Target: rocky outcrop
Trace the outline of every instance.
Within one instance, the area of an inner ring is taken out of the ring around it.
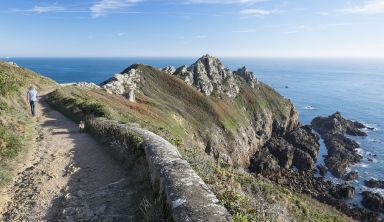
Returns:
[[[161,69],[160,70],[168,74],[173,75],[175,73],[176,69],[174,66],[168,66],[166,67],[165,67]]]
[[[100,86],[108,92],[123,95],[127,97],[131,102],[135,102],[135,91],[137,87],[137,85],[140,81],[140,77],[141,73],[140,71],[134,68],[134,66],[131,66],[131,67],[125,70],[120,74],[116,74],[111,78],[107,80],[100,84]]]
[[[327,117],[317,117],[312,120],[311,125],[320,135],[331,134],[346,134],[354,136],[366,136],[367,134],[363,131],[360,129],[367,128],[364,124],[354,121],[348,120],[342,117],[340,112],[337,112]]]
[[[351,207],[346,201],[346,199],[351,198],[355,194],[356,190],[351,186],[345,184],[343,185],[334,185],[331,181],[325,180],[321,177],[316,177],[313,170],[305,171],[293,171],[289,169],[279,168],[281,169],[266,176],[269,180],[288,188],[293,191],[306,194],[322,202],[332,206],[349,216],[358,221],[375,222],[382,221],[377,213],[371,212],[364,208],[356,207]]]
[[[194,83],[194,73],[185,65],[184,65],[180,67],[176,69],[176,70],[173,74],[177,76],[179,78],[186,82],[188,85],[192,86]]]
[[[350,172],[343,177],[343,179],[347,181],[358,180],[359,177],[358,172],[354,171],[352,171]]]
[[[340,199],[346,198],[348,199],[353,197],[355,193],[355,188],[353,186],[347,185],[341,185],[339,184],[332,188],[330,192],[335,198]]]
[[[250,169],[255,172],[265,175],[266,171],[269,175],[273,171],[279,170],[281,168],[289,169],[293,166],[302,171],[305,170],[310,170],[314,168],[319,149],[318,138],[313,134],[308,126],[304,126],[296,129],[282,136],[274,136],[268,141],[264,147],[253,156]]]
[[[334,176],[338,177],[342,177],[346,172],[346,168],[352,164],[358,163],[362,158],[357,152],[356,149],[360,147],[356,142],[340,134],[327,134],[323,136],[324,142],[327,148],[328,153],[324,161],[329,170]]]
[[[364,181],[364,185],[370,188],[377,188],[384,189],[384,180],[369,179],[371,180],[366,180]]]
[[[245,67],[241,67],[243,68],[240,68],[236,71],[233,72],[234,74],[239,76],[243,78],[252,88],[256,88],[259,83],[259,82],[256,78],[253,72],[249,70]]]
[[[322,176],[326,176],[324,175],[328,172],[328,168],[326,166],[322,165],[317,165],[318,171],[319,169],[319,174]]]
[[[225,68],[221,61],[217,58],[213,57],[209,55],[205,55],[200,58],[193,64],[189,67],[183,66],[177,69],[174,73],[174,75],[178,76],[190,85],[192,85],[205,95],[208,96],[212,95],[225,96],[232,98],[236,96],[239,92],[239,87],[236,81],[232,72],[227,68]]]
[[[15,62],[11,61],[10,61],[6,63],[8,63],[8,64],[15,67],[19,67]]]
[[[332,115],[327,117],[317,117],[312,120],[311,125],[321,136],[323,139],[328,151],[328,154],[325,159],[325,163],[331,173],[337,177],[343,177],[346,172],[346,168],[352,164],[356,163],[360,161],[362,157],[358,154],[356,149],[359,148],[359,144],[353,140],[345,136],[345,134],[356,136],[366,136],[367,134],[360,129],[367,128],[366,126],[358,122],[348,120],[342,117],[340,113],[337,112]]]
[[[368,191],[365,191],[362,193],[363,197],[362,202],[361,202],[363,206],[371,210],[378,212],[384,212],[384,198],[378,194],[377,193],[373,193]]]
[[[94,83],[90,82],[76,82],[72,83],[64,83],[59,85],[62,86],[73,86],[80,87],[88,89],[98,89],[102,88],[98,85]]]

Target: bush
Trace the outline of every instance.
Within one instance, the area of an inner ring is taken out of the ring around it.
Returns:
[[[0,127],[0,157],[3,158],[12,158],[16,156],[22,148],[23,147],[22,138],[23,137],[21,137],[10,130],[6,128],[2,127]]]
[[[78,97],[73,97],[69,95],[64,94],[59,88],[48,95],[47,98],[48,103],[56,108],[67,116],[73,120],[77,122],[77,121],[84,120],[91,117],[107,117],[107,118],[111,116],[110,111],[106,105],[99,102],[95,100],[88,100],[84,98]]]

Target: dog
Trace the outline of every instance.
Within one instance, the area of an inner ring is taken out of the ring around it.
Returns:
[[[79,126],[78,124],[80,134],[83,133],[84,133],[85,127],[85,121],[81,120],[79,123]]]

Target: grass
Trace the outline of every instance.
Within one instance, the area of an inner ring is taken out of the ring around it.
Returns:
[[[26,69],[17,67],[4,62],[0,62],[0,188],[10,181],[12,172],[12,163],[25,149],[32,137],[33,132],[32,128],[33,120],[30,116],[28,104],[25,100],[25,96],[28,88],[31,85],[41,88],[54,85],[53,81]]]
[[[58,107],[64,107],[68,110],[78,110],[77,116],[89,113],[128,123],[135,123],[163,137],[178,147],[183,156],[208,185],[231,214],[234,221],[283,221],[287,220],[302,221],[349,221],[347,217],[330,207],[320,203],[306,196],[295,193],[250,174],[239,170],[223,162],[212,160],[204,151],[205,144],[209,142],[212,132],[212,128],[220,128],[224,133],[224,138],[231,139],[236,136],[240,127],[271,114],[273,120],[285,120],[290,116],[293,107],[290,101],[284,98],[271,88],[263,84],[256,90],[245,84],[243,80],[236,78],[240,86],[240,92],[235,99],[221,99],[214,97],[205,96],[176,77],[164,73],[148,66],[140,65],[132,66],[141,71],[141,77],[139,88],[136,93],[136,103],[130,102],[122,96],[110,94],[103,90],[90,89],[83,89],[75,87],[64,87],[53,93],[48,99]]]

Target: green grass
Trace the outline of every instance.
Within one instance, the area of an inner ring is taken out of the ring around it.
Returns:
[[[96,117],[102,117],[111,118],[111,111],[106,105],[101,103],[94,99],[83,97],[79,94],[75,94],[73,95],[69,93],[64,92],[61,90],[56,90],[47,95],[47,100],[49,104],[57,109],[75,122],[79,122],[81,120],[85,120],[89,118]]]
[[[87,113],[97,113],[108,118],[127,123],[135,123],[163,137],[178,147],[183,156],[210,187],[233,217],[234,221],[280,221],[288,219],[299,221],[348,221],[349,219],[337,211],[308,197],[294,193],[284,188],[236,169],[222,162],[217,163],[205,154],[199,143],[206,144],[210,137],[212,127],[222,128],[225,137],[230,139],[237,134],[239,129],[251,121],[266,117],[262,115],[272,114],[272,120],[284,120],[291,114],[293,106],[289,100],[285,99],[270,87],[263,84],[256,90],[248,86],[241,79],[236,78],[240,85],[240,92],[235,99],[208,97],[202,94],[176,77],[164,73],[148,66],[140,65],[135,65],[142,73],[139,88],[136,93],[136,103],[130,102],[122,96],[110,94],[103,90],[88,90],[75,87],[64,87],[58,90],[49,97],[50,102],[66,109],[78,110],[77,116]],[[90,107],[82,105],[90,101],[97,103]]]
[[[33,121],[30,115],[28,105],[25,98],[26,97],[26,93],[30,85],[33,85],[39,88],[43,88],[53,86],[55,83],[51,80],[23,68],[19,68],[8,64],[4,62],[0,62],[0,187],[3,186],[9,182],[11,178],[12,166],[12,161],[21,154],[25,150],[26,146],[31,139],[33,134],[32,129]]]

